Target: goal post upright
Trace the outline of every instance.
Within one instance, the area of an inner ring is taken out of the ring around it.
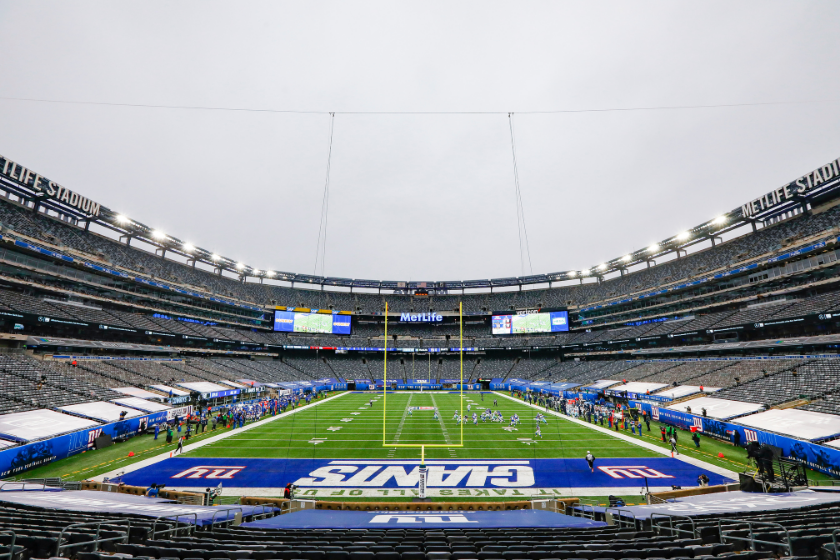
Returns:
[[[460,371],[460,407],[461,415],[463,418],[464,408],[463,404],[464,402],[464,396],[463,379],[464,375],[463,366],[463,304],[461,300],[459,303],[459,349]],[[462,417],[461,426],[461,436],[460,440],[461,446],[463,446],[464,440],[464,422]]]
[[[384,346],[383,363],[383,446],[387,445],[386,444],[387,394],[387,357],[388,335],[388,303],[386,299],[385,306]]]

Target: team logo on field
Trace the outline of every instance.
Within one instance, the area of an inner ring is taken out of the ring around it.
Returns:
[[[292,483],[304,487],[331,487],[376,488],[388,487],[409,488],[417,487],[419,480],[419,465],[414,464],[385,462],[366,462],[338,460],[310,471],[308,476],[299,478]],[[503,488],[531,487],[535,484],[534,470],[527,461],[499,461],[488,464],[480,464],[472,461],[456,462],[430,462],[428,468],[427,488],[477,487],[482,488],[487,486]]]
[[[369,523],[376,524],[389,524],[393,522],[400,524],[413,524],[434,523],[438,524],[443,523],[478,523],[477,521],[469,520],[464,514],[452,514],[448,515],[434,514],[384,514],[374,516]]]
[[[176,479],[180,478],[197,479],[233,479],[235,475],[246,468],[245,466],[227,466],[223,467],[215,466],[196,466],[181,472],[171,477]]]
[[[627,478],[631,479],[652,478],[674,478],[673,476],[662,473],[654,469],[644,466],[601,466],[597,469],[615,479],[623,479]]]

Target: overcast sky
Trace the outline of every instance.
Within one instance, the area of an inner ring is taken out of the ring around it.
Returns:
[[[723,213],[840,156],[840,1],[651,2],[631,1],[322,2],[154,1],[131,2],[0,2],[0,96],[93,104],[53,103],[0,99],[0,153],[100,203],[172,235],[258,268],[313,274],[329,143],[329,111],[335,111],[325,275],[400,280],[451,280],[510,276],[586,268],[650,244]],[[521,266],[508,112],[514,112],[519,178],[533,266]],[[134,107],[108,104],[264,109],[276,112]],[[341,114],[341,112],[387,112],[495,112],[499,114]],[[715,108],[606,110],[701,105]]]

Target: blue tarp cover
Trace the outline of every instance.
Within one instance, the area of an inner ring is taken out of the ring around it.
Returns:
[[[197,522],[198,526],[210,524],[213,520],[219,521],[234,517],[240,510],[231,508],[241,508],[244,516],[263,512],[263,507],[243,506],[223,506],[217,507],[186,505],[163,499],[117,493],[93,491],[76,491],[46,492],[16,491],[18,492],[0,492],[0,503],[11,503],[39,507],[48,509],[94,513],[116,513],[138,515],[156,518],[181,516],[176,520],[186,523]]]
[[[574,517],[542,510],[532,510],[465,512],[373,512],[303,510],[298,512],[242,524],[243,527],[274,529],[316,529],[349,528],[371,529],[378,528],[426,528],[430,529],[463,528],[521,528],[548,527],[599,527],[607,524],[578,517]]]

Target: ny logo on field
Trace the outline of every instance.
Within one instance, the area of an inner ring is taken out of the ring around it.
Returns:
[[[652,478],[674,478],[673,476],[667,475],[649,467],[641,466],[617,466],[613,467],[609,466],[602,466],[597,468],[614,479],[623,479],[627,478],[631,479]]]
[[[435,514],[385,514],[374,516],[369,523],[383,524],[387,524],[394,520],[399,524],[412,524],[435,523],[478,523],[477,521],[469,520],[462,514],[451,514],[447,515]]]
[[[758,441],[757,432],[753,430],[745,429],[744,430],[746,442],[756,442]]]
[[[172,478],[205,479],[231,479],[242,470],[246,468],[245,466],[227,466],[223,467],[215,466],[197,466],[181,472],[171,477]]]

